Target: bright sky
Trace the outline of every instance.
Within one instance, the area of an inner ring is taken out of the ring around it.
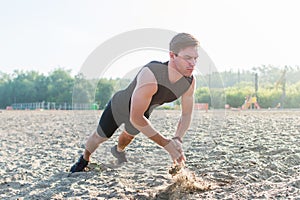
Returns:
[[[232,69],[250,69],[255,66],[268,65],[280,66],[289,65],[294,66],[300,64],[299,47],[300,47],[299,4],[297,0],[199,0],[153,0],[149,1],[133,0],[99,0],[95,1],[63,0],[0,0],[0,71],[11,74],[15,69],[26,70],[35,70],[46,74],[55,68],[62,67],[66,69],[71,69],[74,74],[78,73],[82,65],[89,55],[100,45],[107,40],[124,32],[142,28],[158,28],[190,33],[200,40],[201,46],[206,52],[220,71]],[[158,60],[165,57],[160,51],[156,57],[138,56],[127,55],[131,58],[123,65],[125,72],[129,72],[130,59],[138,61],[136,65],[141,65],[151,60]]]

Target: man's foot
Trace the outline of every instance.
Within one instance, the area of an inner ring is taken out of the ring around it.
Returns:
[[[120,164],[124,162],[127,162],[126,156],[125,152],[119,152],[117,149],[117,145],[116,145],[112,147],[111,150],[112,155],[118,159],[118,163]]]
[[[71,170],[71,173],[84,171],[84,168],[88,165],[88,161],[86,161],[83,157],[83,155],[81,155],[81,156],[76,163],[72,166],[70,172]]]

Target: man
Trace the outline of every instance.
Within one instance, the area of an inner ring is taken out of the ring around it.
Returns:
[[[169,46],[169,61],[164,63],[153,61],[144,66],[126,89],[118,92],[114,95],[103,112],[96,131],[88,138],[84,153],[79,159],[71,168],[71,173],[76,172],[83,171],[88,164],[91,155],[98,147],[102,143],[112,136],[119,126],[124,123],[126,129],[119,135],[118,144],[111,149],[112,154],[118,159],[119,163],[126,162],[125,149],[139,132],[141,132],[167,151],[175,163],[181,164],[185,162],[185,158],[182,146],[182,140],[190,124],[194,102],[195,79],[192,73],[195,67],[198,56],[197,50],[199,43],[192,35],[185,33],[179,33],[171,39]],[[181,96],[181,115],[175,135],[172,139],[168,139],[155,130],[148,119],[154,108],[167,102],[171,102],[179,98]]]

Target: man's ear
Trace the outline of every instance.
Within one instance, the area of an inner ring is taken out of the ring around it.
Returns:
[[[170,51],[169,54],[170,58],[174,59],[176,55],[174,52]]]

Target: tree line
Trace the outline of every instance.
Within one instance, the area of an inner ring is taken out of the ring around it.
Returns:
[[[59,104],[67,103],[68,104],[72,104],[74,100],[78,103],[94,103],[98,104],[99,108],[103,108],[114,92],[122,87],[122,84],[127,84],[128,81],[119,79],[114,80],[110,79],[91,80],[87,80],[80,74],[73,77],[71,74],[71,70],[67,70],[59,68],[53,71],[46,76],[36,71],[20,71],[16,70],[12,74],[8,74],[0,72],[0,109],[4,109],[9,106],[15,103],[44,102],[53,102]]]
[[[228,104],[233,107],[240,107],[244,102],[246,96],[253,95],[257,96],[259,104],[264,108],[274,107],[279,103],[286,108],[300,108],[300,71],[299,66],[293,67],[286,67],[282,69],[272,66],[263,65],[250,70],[214,72],[206,75],[197,75],[197,88],[195,94],[196,103],[209,103],[210,107],[217,108],[224,108],[224,103]],[[21,71],[17,70],[10,74],[0,72],[0,109],[4,109],[9,106],[15,103],[44,102],[66,103],[71,104],[75,102],[80,103],[97,103],[102,110],[108,101],[115,92],[126,87],[131,80],[125,79],[110,79],[102,78],[98,80],[86,80],[82,73],[72,77],[71,70],[59,68],[46,75],[40,73],[36,71]],[[258,88],[255,90],[255,74],[258,74]]]
[[[271,65],[263,65],[258,67],[254,67],[250,70],[234,71],[231,70],[222,72],[216,72],[203,76],[198,77],[198,83],[197,81],[198,88],[195,95],[196,97],[196,102],[204,102],[209,103],[210,107],[219,108],[224,108],[224,103],[236,108],[242,107],[247,97],[256,97],[261,108],[274,108],[280,105],[280,108],[300,108],[300,67],[298,66],[290,67],[292,66],[286,66],[283,68],[276,67]],[[257,75],[257,80],[255,80],[255,75]]]

